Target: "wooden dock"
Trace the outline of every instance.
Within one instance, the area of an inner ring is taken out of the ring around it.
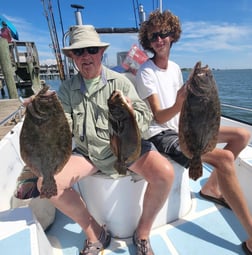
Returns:
[[[11,115],[17,111],[21,105],[20,101],[17,99],[1,99],[0,102],[0,123],[1,123]],[[0,140],[10,131],[19,120],[19,114],[14,114],[5,124],[1,125],[0,126]],[[23,116],[25,109],[22,109],[20,112],[22,116]]]

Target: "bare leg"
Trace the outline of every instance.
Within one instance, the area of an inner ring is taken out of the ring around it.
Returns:
[[[249,133],[246,129],[233,127],[226,127],[222,126],[224,127],[220,127],[218,141],[220,143],[227,143],[224,147],[225,150],[228,150],[232,152],[235,159],[239,154],[247,145],[250,138],[250,134]],[[208,195],[218,198],[222,197],[222,195],[219,186],[216,171],[216,169],[214,169],[209,178],[201,190],[202,193]]]
[[[249,236],[247,243],[248,247],[252,250],[252,218],[248,207],[241,189],[236,175],[234,164],[234,157],[233,153],[227,150],[219,149],[216,148],[210,153],[205,154],[203,157],[204,161],[216,167],[216,171],[217,179],[219,184],[220,190],[226,200],[234,212],[245,229]]]
[[[155,151],[151,151],[146,153],[138,160],[130,166],[130,169],[135,172],[142,176],[148,183],[148,185],[144,196],[143,207],[143,211],[137,227],[137,236],[141,239],[148,239],[150,234],[151,228],[156,216],[164,204],[167,198],[173,182],[174,178],[174,173],[173,168],[169,161],[159,153]]]
[[[81,197],[79,193],[72,189],[72,185],[82,178],[92,174],[97,171],[95,167],[83,157],[79,156],[71,156],[69,160],[61,172],[56,175],[55,177],[57,185],[58,194],[50,199],[50,200],[59,210],[79,224],[87,236],[87,239],[91,242],[97,241],[100,235],[101,228],[97,222],[93,218],[88,211],[85,203]],[[41,188],[42,179],[40,178],[38,183],[38,187]]]

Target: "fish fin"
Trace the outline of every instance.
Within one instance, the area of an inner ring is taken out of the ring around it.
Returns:
[[[126,175],[128,167],[127,169],[127,166],[125,164],[125,163],[118,161],[116,161],[114,165],[115,168],[120,175]]]
[[[49,177],[45,179],[46,178],[43,178],[42,185],[40,192],[40,198],[48,198],[48,199],[52,197],[53,196],[57,195],[57,188],[55,180],[53,176],[49,176]]]
[[[46,120],[47,118],[47,114],[46,112],[42,112],[37,109],[35,103],[32,103],[28,104],[28,105],[26,109],[27,109],[27,110],[35,119],[40,120]]]
[[[114,155],[117,157],[119,156],[120,146],[119,148],[120,144],[119,146],[119,140],[118,135],[117,137],[114,133],[114,135],[110,135],[110,146]]]
[[[200,155],[196,155],[198,156],[193,156],[190,162],[189,169],[189,177],[194,180],[196,180],[200,177],[201,177],[203,172],[202,168],[202,164],[201,160]]]
[[[135,147],[135,149],[132,153],[128,158],[126,161],[126,163],[130,163],[136,160],[140,157],[141,153],[141,141],[140,138],[138,142],[136,142]]]

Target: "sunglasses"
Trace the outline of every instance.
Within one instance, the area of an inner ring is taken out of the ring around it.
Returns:
[[[156,32],[152,34],[149,40],[151,42],[156,42],[158,39],[158,37],[161,37],[159,38],[164,39],[169,36],[173,34],[172,32]]]
[[[99,49],[99,47],[89,47],[85,48],[73,49],[72,51],[75,56],[79,56],[83,55],[86,50],[88,52],[86,53],[93,55],[98,53]]]

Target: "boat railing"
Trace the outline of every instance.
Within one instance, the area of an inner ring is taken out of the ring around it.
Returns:
[[[22,121],[21,120],[23,116],[24,105],[23,107],[21,104],[17,110],[10,114],[2,120],[0,122],[0,126],[3,126],[4,125],[9,121],[14,118],[15,119],[15,123],[16,122]]]
[[[252,126],[252,110],[251,108],[239,106],[222,103],[221,102],[222,112],[222,116],[238,121],[249,125]],[[224,109],[232,109],[237,111],[233,111],[231,115],[231,113],[226,113]],[[239,116],[237,112],[246,114],[246,117],[242,118],[242,116]],[[251,118],[247,117],[251,114]]]
[[[226,104],[220,104],[223,106],[232,108],[236,109],[245,110],[243,111],[248,111],[252,112],[252,109],[244,107],[237,106]]]

